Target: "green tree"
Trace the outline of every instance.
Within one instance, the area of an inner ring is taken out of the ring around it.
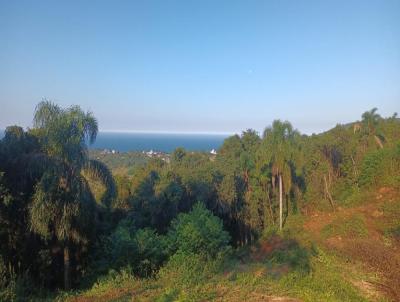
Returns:
[[[365,132],[368,136],[372,136],[375,140],[377,144],[380,148],[384,148],[382,142],[383,136],[377,133],[377,127],[379,123],[379,122],[382,118],[381,117],[377,112],[378,108],[374,108],[369,111],[364,112],[362,115],[362,124]]]
[[[172,161],[175,162],[180,162],[185,157],[186,153],[185,149],[181,147],[179,147],[175,149],[171,155]]]
[[[168,236],[170,240],[170,248],[172,252],[188,254],[197,254],[207,259],[213,259],[219,254],[227,251],[230,238],[228,233],[224,231],[222,221],[217,217],[213,215],[210,211],[206,209],[203,203],[198,202],[194,206],[192,211],[188,213],[180,213],[176,219],[172,221],[171,227]]]
[[[266,128],[264,132],[262,150],[262,159],[264,163],[270,166],[272,185],[274,189],[277,181],[279,188],[279,228],[282,229],[283,225],[283,194],[289,193],[292,183],[292,173],[291,166],[293,155],[295,137],[298,133],[293,128],[291,124],[287,121],[283,122],[279,120],[275,120],[271,127]]]
[[[43,260],[38,254],[43,244],[39,238],[27,230],[27,226],[29,223],[29,209],[35,185],[41,176],[40,162],[43,157],[36,137],[17,126],[11,126],[6,128],[4,137],[0,142],[0,249],[0,253],[7,264],[17,276],[25,275],[29,267],[29,275],[35,276],[35,282],[39,274],[47,275],[50,266],[46,265]],[[49,278],[43,277],[40,281],[47,285]],[[38,267],[42,267],[40,272]]]
[[[104,164],[98,161],[89,159],[87,147],[87,142],[91,143],[95,141],[98,130],[97,121],[92,114],[83,112],[77,105],[64,109],[49,101],[43,101],[37,105],[34,117],[34,127],[47,159],[44,163],[45,172],[36,187],[30,210],[30,224],[33,231],[48,239],[56,239],[63,249],[64,269],[64,286],[67,290],[71,285],[70,270],[71,248],[72,244],[83,244],[87,243],[95,222],[96,203],[87,181],[82,175],[83,171],[92,177],[96,177],[104,183],[107,189],[101,204],[107,208],[110,200],[114,193],[115,186],[111,174]]]

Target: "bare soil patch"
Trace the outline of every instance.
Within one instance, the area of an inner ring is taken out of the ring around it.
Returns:
[[[309,219],[305,222],[304,227],[307,231],[311,233],[317,242],[344,255],[352,260],[361,262],[365,268],[369,271],[377,273],[381,277],[379,282],[368,282],[361,280],[357,280],[352,282],[361,289],[368,292],[373,296],[376,291],[381,292],[394,301],[400,301],[400,246],[398,241],[394,241],[390,244],[386,244],[384,235],[378,226],[386,219],[382,210],[382,205],[386,202],[400,202],[398,191],[392,188],[385,187],[378,190],[373,198],[363,205],[352,208],[339,208],[337,211],[328,213],[322,212],[315,212],[311,214]],[[365,219],[368,236],[365,238],[354,236],[334,236],[324,239],[321,233],[324,227],[330,224],[337,219],[349,219],[356,214],[362,214]]]

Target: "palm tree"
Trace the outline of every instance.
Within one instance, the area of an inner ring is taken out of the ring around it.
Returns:
[[[87,142],[91,143],[95,141],[98,130],[98,125],[96,120],[90,112],[85,113],[77,105],[64,109],[49,101],[42,101],[37,105],[34,117],[34,127],[33,131],[38,137],[46,159],[43,161],[44,173],[36,186],[30,210],[30,222],[32,230],[47,239],[56,239],[63,249],[64,263],[64,286],[67,290],[70,286],[70,272],[71,244],[83,244],[87,242],[95,221],[96,203],[87,181],[83,176],[83,172],[102,181],[107,188],[107,192],[102,201],[102,206],[108,209],[110,197],[115,194],[115,185],[111,174],[105,165],[95,160],[89,159]]]
[[[272,126],[265,129],[263,137],[264,143],[263,143],[266,156],[264,159],[271,169],[271,183],[274,189],[278,177],[279,193],[279,224],[280,230],[282,230],[283,224],[283,194],[289,192],[292,184],[291,179],[292,177],[290,163],[292,158],[294,139],[297,133],[288,121],[283,122],[279,120],[275,120],[272,125]]]
[[[369,111],[364,112],[362,115],[362,123],[364,127],[364,130],[368,136],[372,136],[373,137],[380,148],[383,148],[382,140],[376,132],[376,129],[378,124],[381,119],[381,116],[377,113],[376,113],[378,109],[374,108]]]

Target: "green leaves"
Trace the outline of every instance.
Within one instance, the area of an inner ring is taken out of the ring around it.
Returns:
[[[72,163],[75,165],[82,165],[87,159],[87,142],[92,143],[96,140],[98,129],[97,121],[90,112],[84,113],[79,106],[72,106],[66,109],[62,109],[57,105],[49,101],[42,101],[37,105],[34,117],[34,125],[37,130],[38,135],[44,147],[45,152],[51,156],[56,156],[68,163]]]
[[[112,174],[105,164],[97,160],[90,159],[86,161],[83,167],[83,171],[92,177],[102,182],[106,189],[105,193],[101,196],[101,202],[105,207],[109,208],[113,199],[116,197],[117,191],[115,182]]]
[[[368,111],[364,112],[362,115],[362,122],[364,126],[364,127],[368,134],[374,134],[379,121],[381,120],[381,117],[377,112],[378,109],[376,107]]]
[[[79,178],[75,178],[68,185],[68,191],[60,186],[61,178],[57,175],[50,173],[45,173],[40,182],[37,184],[30,209],[30,221],[31,229],[45,238],[50,239],[53,235],[60,241],[71,241],[77,243],[86,242],[92,226],[91,224],[94,218],[94,201],[93,197],[88,191],[87,185]]]
[[[275,175],[282,174],[283,170],[287,170],[287,167],[290,161],[292,160],[294,151],[295,136],[299,134],[295,131],[290,123],[286,121],[275,120],[271,127],[266,128],[264,132],[264,136],[262,145],[261,158],[265,163],[270,165],[272,170],[272,174]]]
[[[122,220],[119,225],[109,238],[108,243],[109,255],[105,255],[109,259],[104,259],[107,261],[109,266],[116,268],[131,267],[136,275],[143,277],[148,277],[152,276],[166,259],[167,255],[167,245],[165,237],[158,235],[155,230],[148,228],[140,229],[136,231],[129,220]]]
[[[223,229],[222,221],[205,208],[204,204],[200,203],[195,204],[192,211],[186,214],[182,213],[172,222],[168,235],[171,243],[171,250],[175,252],[189,254],[197,254],[207,258],[213,258],[219,253],[226,251],[230,238],[229,234]]]
[[[364,187],[370,185],[388,185],[396,187],[400,182],[400,177],[398,176],[398,172],[400,168],[400,158],[399,145],[384,149],[377,150],[369,153],[365,156],[362,162],[361,168],[360,175],[358,179],[360,186]]]

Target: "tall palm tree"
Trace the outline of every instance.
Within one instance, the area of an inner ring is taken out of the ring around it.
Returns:
[[[293,128],[291,124],[287,121],[274,120],[272,126],[265,129],[263,137],[263,148],[266,156],[264,159],[271,169],[271,177],[273,189],[275,186],[278,178],[279,192],[279,224],[280,230],[282,230],[283,224],[283,194],[288,193],[292,185],[291,179],[292,179],[290,163],[292,159],[294,139],[297,132]]]
[[[362,122],[364,130],[368,136],[372,136],[373,137],[380,148],[383,148],[382,140],[381,139],[377,133],[377,126],[380,120],[381,120],[381,116],[377,113],[378,108],[374,108],[369,111],[364,112],[362,115]]]
[[[37,105],[34,117],[34,131],[39,138],[43,153],[47,157],[44,161],[44,174],[36,186],[30,210],[30,221],[32,230],[47,239],[56,239],[63,249],[64,263],[64,286],[67,290],[70,286],[70,272],[71,244],[82,244],[87,242],[95,221],[96,203],[88,183],[82,174],[93,176],[102,181],[108,190],[102,201],[102,206],[109,207],[109,201],[115,192],[115,185],[111,174],[105,165],[95,160],[89,159],[88,152],[88,144],[95,141],[98,130],[98,125],[96,120],[90,112],[85,113],[77,105],[64,109],[49,101],[42,101]]]

